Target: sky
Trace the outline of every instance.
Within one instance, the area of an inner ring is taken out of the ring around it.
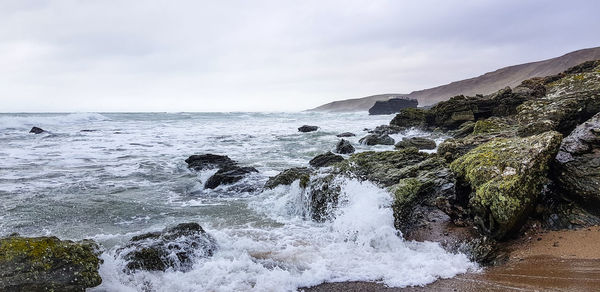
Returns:
[[[0,0],[0,112],[61,112],[156,111],[160,112],[201,111],[299,111],[337,100],[386,93],[406,93],[476,76],[506,66],[552,58],[579,49],[600,46],[600,0],[545,1],[509,0],[499,1],[471,0],[453,1],[313,0],[235,1],[161,1],[157,0],[133,1],[66,1]]]

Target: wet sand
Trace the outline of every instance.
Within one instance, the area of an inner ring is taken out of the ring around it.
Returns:
[[[400,291],[404,292],[409,291],[600,291],[600,226],[576,230],[554,231],[531,231],[525,236],[508,244],[511,253],[509,261],[501,266],[486,268],[480,272],[461,275],[451,279],[442,279],[423,287],[389,288],[379,283],[365,282],[354,282],[326,283],[314,287],[302,289],[307,292],[327,292],[378,291],[391,292]]]

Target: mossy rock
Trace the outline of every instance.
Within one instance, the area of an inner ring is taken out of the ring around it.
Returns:
[[[308,192],[309,196],[308,206],[311,219],[318,222],[322,222],[333,218],[333,211],[337,206],[339,196],[341,191],[341,187],[335,179],[335,175],[331,174],[326,176],[316,178],[309,182]]]
[[[17,236],[12,236],[0,239],[0,290],[5,291],[83,291],[87,288],[98,286],[103,282],[98,272],[101,261],[99,257],[98,246],[93,242],[88,240],[77,242],[59,239],[55,237],[34,237],[30,238]]]
[[[396,126],[405,128],[418,127],[422,127],[425,122],[425,110],[417,108],[403,108],[390,122],[390,126]]]
[[[274,177],[270,177],[268,181],[266,182],[264,187],[270,189],[274,188],[280,185],[288,185],[292,184],[295,180],[300,180],[300,185],[302,188],[306,188],[312,171],[308,168],[304,167],[300,167],[294,168],[287,169],[283,171]]]
[[[395,144],[395,148],[400,149],[414,147],[421,150],[425,149],[429,150],[437,148],[436,147],[436,143],[434,140],[422,137],[417,137],[407,138],[405,137],[399,142]]]
[[[483,231],[491,234],[494,238],[501,239],[517,230],[528,216],[528,212],[534,205],[543,186],[547,181],[547,175],[550,163],[558,151],[563,136],[559,133],[552,131],[525,138],[498,138],[479,146],[453,162],[450,166],[460,179],[469,185],[471,190],[469,203],[473,212],[476,216],[475,220]]]

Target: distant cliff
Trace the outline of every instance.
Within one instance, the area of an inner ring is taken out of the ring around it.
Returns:
[[[357,98],[337,101],[322,105],[308,111],[317,111],[340,112],[366,111],[370,108],[378,101],[384,101],[397,97],[403,97],[407,94],[380,94],[361,98]]]
[[[369,115],[383,115],[397,113],[401,110],[405,108],[415,108],[418,106],[418,102],[416,99],[402,98],[393,98],[383,101],[376,101],[374,105],[369,110]]]

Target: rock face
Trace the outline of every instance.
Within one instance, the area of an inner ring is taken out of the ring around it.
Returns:
[[[231,184],[239,181],[243,179],[247,175],[251,173],[256,173],[259,171],[253,167],[243,167],[236,165],[228,165],[218,170],[213,176],[212,176],[207,180],[205,184],[205,188],[213,189],[221,185],[227,184]]]
[[[312,172],[309,168],[303,167],[298,168],[293,168],[287,169],[283,171],[277,175],[269,178],[264,187],[270,189],[274,188],[280,185],[288,185],[292,184],[295,180],[300,180],[300,186],[305,189],[308,184]]]
[[[349,132],[343,132],[345,133],[341,133],[337,135],[335,136],[337,137],[341,137],[339,138],[346,137],[350,137],[357,136],[353,133]]]
[[[395,144],[395,147],[399,149],[412,147],[416,147],[416,148],[421,150],[423,149],[427,149],[431,150],[436,148],[436,142],[433,140],[421,137],[413,137],[411,138],[404,138],[399,142]]]
[[[556,157],[554,175],[555,180],[562,191],[577,201],[583,203],[582,206],[600,205],[600,112],[590,119],[577,127],[563,141],[560,147],[560,151]]]
[[[335,152],[341,154],[350,154],[355,152],[355,148],[352,146],[350,142],[344,139],[342,139],[337,143]]]
[[[309,165],[316,168],[325,167],[330,166],[336,163],[343,161],[345,159],[341,156],[335,154],[331,152],[326,152],[328,153],[318,155],[311,160],[309,161]]]
[[[30,133],[39,134],[45,132],[44,130],[38,127],[34,127],[36,126],[32,127],[30,131],[28,132]]]
[[[535,203],[545,183],[550,163],[558,151],[563,136],[559,133],[552,131],[526,138],[498,138],[479,146],[453,162],[451,168],[463,183],[463,191],[469,193],[469,203],[475,215],[475,222],[486,232],[496,238],[501,239],[518,229]]]
[[[394,145],[395,142],[393,138],[386,134],[379,135],[377,134],[369,134],[359,140],[359,143],[367,145]]]
[[[298,130],[300,132],[311,132],[316,131],[318,130],[318,126],[302,125],[304,126],[299,127]]]
[[[425,110],[416,108],[405,108],[400,111],[390,122],[390,126],[396,126],[404,128],[419,127],[423,127],[425,123]]]
[[[416,108],[418,105],[418,101],[415,99],[393,98],[386,101],[376,101],[374,105],[369,109],[369,115],[383,115],[396,113],[405,108]]]
[[[220,168],[231,165],[236,163],[228,157],[223,155],[207,154],[200,155],[192,155],[184,161],[188,164],[188,167],[198,171],[201,170],[213,168]]]
[[[66,240],[60,240],[55,237],[39,237],[29,238],[17,236],[12,236],[0,239],[0,291],[85,291],[85,289],[99,285],[102,281],[98,271],[101,261],[98,257],[98,246],[91,241],[74,242]]]
[[[207,257],[212,256],[217,249],[217,245],[214,239],[202,229],[200,225],[196,223],[184,223],[171,228],[166,229],[161,232],[148,233],[133,237],[128,245],[119,250],[119,256],[127,261],[127,268],[131,271],[139,270],[160,271],[171,269],[184,272],[190,270],[193,264],[194,258]]]

